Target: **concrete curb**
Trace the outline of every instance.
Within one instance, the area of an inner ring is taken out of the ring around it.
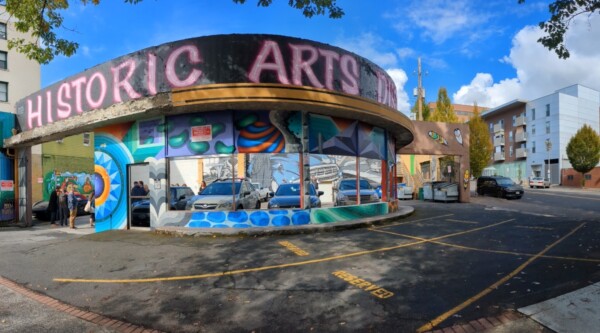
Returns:
[[[230,228],[223,229],[211,228],[192,228],[167,226],[155,228],[153,232],[164,235],[197,237],[214,236],[257,236],[280,235],[308,234],[313,233],[337,231],[368,227],[375,225],[385,224],[388,221],[409,216],[414,213],[414,207],[410,206],[400,206],[397,212],[382,216],[370,217],[340,222],[283,227],[247,228],[242,229]]]

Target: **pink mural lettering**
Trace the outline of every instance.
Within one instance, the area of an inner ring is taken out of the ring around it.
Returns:
[[[42,96],[38,94],[37,99],[37,110],[33,110],[33,103],[31,99],[27,99],[27,119],[29,128],[33,128],[33,120],[36,119],[37,121],[37,127],[42,126]]]
[[[96,72],[91,76],[87,85],[86,86],[86,98],[87,102],[91,109],[95,109],[100,107],[102,105],[107,93],[107,83],[104,77],[101,72]],[[92,93],[94,86],[94,81],[98,81],[99,85],[98,89],[99,93],[97,100],[93,99]]]
[[[202,60],[200,53],[197,47],[192,45],[187,45],[176,49],[170,54],[167,60],[166,65],[166,77],[172,87],[184,87],[193,85],[202,75],[202,71],[198,69],[194,68],[191,72],[186,79],[182,80],[177,76],[176,71],[176,62],[179,56],[184,53],[188,53],[188,62],[191,64],[197,64],[203,61]]]
[[[51,91],[47,91],[46,94],[46,110],[47,122],[49,123],[53,123],[52,112],[52,96]]]
[[[319,88],[323,88],[323,84],[319,81],[312,70],[312,66],[318,59],[318,53],[317,49],[309,45],[299,45],[289,44],[292,51],[292,82],[296,85],[302,85],[302,74],[304,71],[312,86]],[[303,59],[303,54],[309,53],[308,59]]]
[[[141,96],[133,87],[129,81],[133,74],[135,69],[136,63],[134,59],[129,59],[115,67],[111,68],[113,76],[113,100],[116,104],[122,102],[121,94],[120,93],[120,89],[123,88],[131,100],[132,99],[140,98]],[[120,79],[120,73],[123,68],[127,68],[127,73],[123,79]]]
[[[389,106],[396,109],[397,105],[396,88],[394,83],[388,76],[381,72],[377,72],[378,83],[377,87],[378,91],[377,101],[381,103]]]
[[[278,44],[274,41],[266,40],[263,44],[249,72],[248,77],[251,82],[259,83],[261,75],[263,70],[276,71],[277,73],[278,81],[283,84],[290,84],[287,75],[284,60]],[[272,62],[268,62],[270,57],[272,57]]]
[[[71,99],[71,91],[69,83],[64,83],[60,85],[58,90],[57,107],[57,117],[60,119],[64,119],[68,118],[71,114],[71,105],[65,101]]]
[[[147,63],[148,61],[147,74],[147,81],[148,91],[150,95],[156,95],[157,93],[156,82],[156,70],[157,64],[156,66],[157,57],[156,55],[152,53],[148,53],[148,58]]]
[[[325,58],[325,64],[324,73],[325,83],[325,87],[330,90],[334,90],[333,83],[334,65],[334,61],[339,61],[340,57],[338,53],[333,51],[327,50],[319,49],[319,53]]]
[[[354,95],[359,95],[359,90],[358,79],[359,77],[358,64],[355,58],[349,55],[344,55],[341,57],[340,64],[342,73],[345,79],[342,79],[342,90],[346,93]]]
[[[75,104],[76,112],[79,114],[83,113],[82,102],[82,86],[86,84],[87,78],[85,77],[81,77],[72,81],[71,82],[71,87],[75,89]]]

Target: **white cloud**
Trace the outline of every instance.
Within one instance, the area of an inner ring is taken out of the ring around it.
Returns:
[[[392,52],[381,51],[381,50],[392,46],[391,42],[386,41],[380,37],[371,33],[364,33],[360,35],[349,39],[338,40],[333,44],[346,50],[351,51],[371,61],[384,68],[387,67],[395,66],[397,62],[397,56]]]
[[[489,16],[482,12],[476,10],[477,5],[473,6],[473,2],[465,0],[424,0],[414,2],[405,11],[409,19],[421,32],[422,36],[432,40],[435,44],[440,44],[451,38],[457,36],[478,40],[473,35],[485,33],[484,25]],[[395,27],[401,31],[405,30],[402,26],[397,24]],[[475,25],[479,29],[472,29]]]
[[[527,26],[518,32],[513,39],[510,54],[500,60],[513,66],[516,72],[516,77],[504,79],[495,84],[491,74],[483,73],[478,73],[470,83],[461,87],[453,96],[454,103],[471,104],[476,101],[483,106],[495,107],[515,99],[532,100],[552,93],[557,90],[573,84],[581,84],[600,91],[600,40],[596,37],[600,35],[600,15],[594,15],[590,17],[581,17],[572,22],[565,39],[571,55],[569,59],[559,59],[553,51],[550,51],[536,41],[544,34],[538,27]]]
[[[401,69],[395,68],[385,70],[392,79],[396,85],[397,99],[397,106],[398,110],[402,112],[409,117],[410,114],[410,107],[408,94],[406,92],[404,87],[408,79],[408,77],[405,71]]]

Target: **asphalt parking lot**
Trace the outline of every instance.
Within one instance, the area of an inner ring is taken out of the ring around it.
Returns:
[[[57,231],[48,232],[42,240],[11,246],[0,261],[1,275],[35,290],[80,308],[146,327],[168,332],[334,331],[413,332],[460,325],[478,318],[498,316],[506,311],[542,301],[600,281],[600,226],[594,215],[565,216],[560,214],[534,213],[514,208],[524,203],[486,198],[474,199],[472,204],[444,204],[415,201],[406,202],[415,206],[415,214],[391,223],[370,228],[321,233],[256,237],[176,237],[147,232],[117,231],[78,236]]]

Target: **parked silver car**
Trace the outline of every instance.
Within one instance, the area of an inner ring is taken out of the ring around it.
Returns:
[[[547,178],[538,177],[534,177],[530,179],[529,184],[530,188],[534,188],[534,187],[538,188],[540,187],[545,188],[549,188],[550,186],[550,180]]]
[[[197,195],[188,200],[186,210],[230,210],[253,209],[260,209],[260,200],[259,195],[250,182],[246,180],[234,180],[229,179],[225,180],[218,180],[210,184]]]

